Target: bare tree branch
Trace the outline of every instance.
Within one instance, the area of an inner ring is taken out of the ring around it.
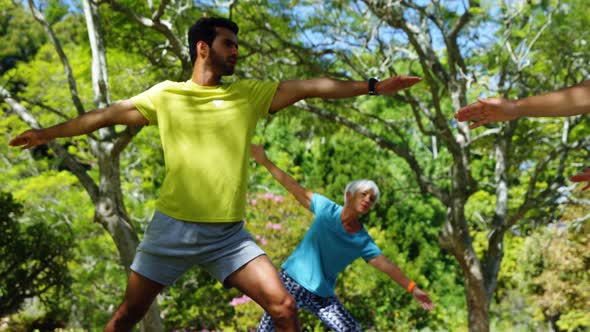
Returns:
[[[108,3],[112,9],[121,13],[142,26],[152,29],[163,35],[170,44],[173,52],[182,63],[183,72],[186,76],[192,72],[192,62],[191,64],[188,48],[176,35],[172,30],[172,25],[169,21],[161,20],[161,16],[159,13],[165,11],[169,1],[163,1],[157,11],[151,16],[158,20],[155,20],[142,16],[115,0],[103,0],[102,2]]]
[[[61,111],[54,108],[40,101],[30,99],[18,96],[13,96],[12,98],[17,101],[21,102],[23,101],[29,104],[37,106],[54,114],[65,120],[69,120],[70,118],[65,114]]]
[[[57,38],[53,30],[49,24],[46,20],[44,16],[35,6],[33,0],[28,0],[29,7],[31,10],[35,19],[43,26],[53,45],[61,61],[64,68],[73,102],[76,109],[79,115],[85,113],[85,110],[79,97],[78,90],[77,92],[76,82],[73,76],[73,73],[67,57],[61,46],[61,44]]]
[[[513,215],[509,217],[505,225],[505,228],[510,228],[520,220],[521,220],[528,211],[538,203],[551,196],[557,188],[554,186],[550,186],[536,196],[534,194],[538,183],[537,179],[541,173],[545,170],[550,161],[555,160],[558,155],[565,153],[570,150],[579,149],[590,145],[590,137],[586,137],[586,138],[570,144],[562,144],[557,148],[550,151],[548,155],[539,162],[535,168],[531,176],[525,197],[525,199]]]

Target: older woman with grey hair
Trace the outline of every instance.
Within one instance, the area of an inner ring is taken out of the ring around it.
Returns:
[[[283,270],[280,275],[287,289],[295,299],[298,307],[309,310],[334,331],[361,331],[360,326],[337,298],[334,293],[335,284],[338,274],[359,257],[388,275],[394,281],[413,295],[425,310],[431,310],[434,306],[428,294],[423,291],[383,254],[358,219],[369,211],[379,199],[380,194],[377,185],[372,180],[359,180],[350,182],[345,189],[345,205],[341,206],[321,195],[310,191],[300,185],[288,174],[279,168],[268,159],[262,147],[252,144],[251,151],[254,159],[268,170],[275,179],[282,185],[307,209],[311,210],[315,215],[314,220],[303,239],[282,266]],[[258,327],[258,331],[274,331],[274,324],[270,315],[265,313]]]

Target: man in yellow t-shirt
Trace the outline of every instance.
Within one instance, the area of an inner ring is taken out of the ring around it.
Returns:
[[[132,126],[158,125],[166,163],[166,174],[153,218],[147,228],[132,264],[124,299],[105,328],[105,331],[130,331],[143,316],[159,292],[166,286],[171,284],[190,267],[197,265],[205,269],[227,287],[236,287],[263,307],[272,317],[277,331],[295,331],[299,329],[295,302],[283,285],[275,267],[243,227],[245,200],[247,162],[250,143],[257,121],[268,113],[274,113],[302,99],[314,97],[327,98],[344,98],[367,94],[391,94],[411,86],[420,81],[418,77],[394,77],[380,81],[342,81],[325,78],[286,81],[275,83],[246,80],[239,80],[231,84],[223,84],[220,77],[233,74],[238,55],[237,24],[222,18],[201,18],[189,30],[189,49],[194,66],[191,79],[185,82],[163,82],[132,98],[104,108],[93,110],[67,122],[41,130],[29,130],[12,139],[9,145],[29,148],[46,143],[55,138],[87,134],[100,128],[120,124]]]

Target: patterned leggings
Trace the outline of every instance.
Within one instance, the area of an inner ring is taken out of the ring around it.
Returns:
[[[280,275],[286,288],[295,299],[297,304],[297,308],[303,308],[309,310],[328,326],[331,329],[338,332],[361,331],[359,324],[354,319],[339,300],[335,296],[327,297],[321,297],[308,291],[289,276],[284,270]],[[274,324],[270,315],[265,311],[257,330],[259,332],[275,332]]]

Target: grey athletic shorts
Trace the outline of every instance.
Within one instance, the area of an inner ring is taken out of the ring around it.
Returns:
[[[141,275],[166,286],[170,286],[184,273],[195,264],[204,269],[222,283],[228,276],[255,258],[266,253],[255,243],[249,232],[245,231],[243,222],[217,223],[204,223],[186,222],[178,220],[156,211],[145,232],[144,237],[137,249],[131,269]]]

